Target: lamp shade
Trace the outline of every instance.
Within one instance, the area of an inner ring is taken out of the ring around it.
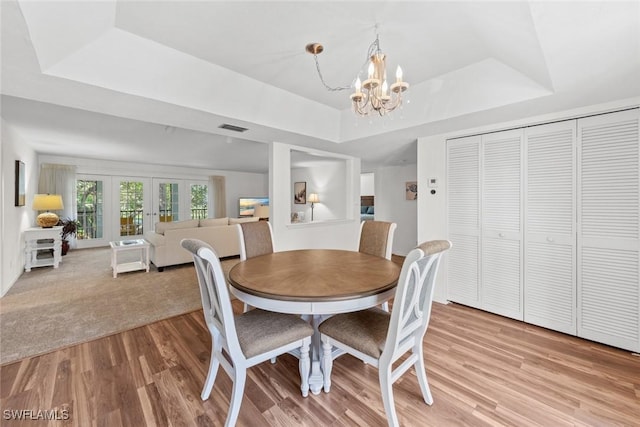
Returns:
[[[49,228],[57,225],[59,218],[55,213],[49,212],[51,210],[60,210],[64,207],[61,195],[53,194],[35,194],[31,209],[38,211],[47,211],[37,216],[36,223],[43,228]]]
[[[307,201],[311,203],[318,203],[319,201],[319,199],[318,194],[314,193],[310,193],[308,198]]]
[[[32,208],[37,211],[60,210],[64,208],[62,199],[61,195],[53,194],[36,194],[33,201]]]
[[[261,205],[256,207],[255,207],[253,216],[255,217],[264,218],[269,218],[270,210],[269,211],[269,206]]]

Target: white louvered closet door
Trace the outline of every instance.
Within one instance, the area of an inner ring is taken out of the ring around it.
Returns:
[[[482,190],[481,209],[482,242],[481,253],[482,267],[481,284],[481,307],[487,311],[523,321],[522,264],[522,211],[521,190],[523,129],[482,135],[481,140],[481,160],[482,164],[481,185]]]
[[[637,109],[578,120],[578,336],[634,351],[640,351],[640,241],[639,230],[640,168],[639,113]]]
[[[524,283],[524,321],[569,334],[576,335],[576,272],[575,187],[575,160],[576,120],[531,127],[525,130],[525,208]]]
[[[479,273],[480,227],[479,219],[480,207],[480,186],[479,182],[480,164],[480,137],[476,136],[447,141],[447,209],[449,238],[452,242],[452,247],[448,255],[447,270],[447,296],[448,300],[475,307],[479,307]]]

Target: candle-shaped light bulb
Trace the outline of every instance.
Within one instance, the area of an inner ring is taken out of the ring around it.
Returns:
[[[361,89],[361,81],[359,77],[359,75],[356,80],[355,85],[356,93],[360,93]]]
[[[398,82],[402,82],[403,73],[401,67],[398,65],[396,72],[397,83]]]
[[[371,62],[369,63],[368,72],[368,77],[369,79],[373,77],[374,71],[374,66],[373,62]]]

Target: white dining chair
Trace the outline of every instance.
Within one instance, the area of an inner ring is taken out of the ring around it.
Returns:
[[[425,371],[423,351],[423,339],[429,323],[435,280],[442,254],[452,246],[448,240],[437,240],[423,243],[411,251],[405,259],[400,275],[391,314],[377,307],[360,311],[335,315],[319,325],[323,350],[322,366],[324,375],[324,392],[330,391],[333,360],[332,351],[336,347],[378,368],[381,394],[389,426],[397,427],[399,425],[394,403],[392,384],[410,368],[414,366],[425,404],[431,405],[433,401]],[[409,351],[411,353],[397,368],[393,369],[393,364]]]
[[[213,248],[203,241],[192,239],[182,239],[181,246],[192,253],[199,285],[206,324],[211,334],[212,344],[209,369],[201,395],[202,400],[208,399],[213,388],[219,365],[223,367],[233,382],[233,386],[229,412],[224,426],[230,427],[235,425],[243,397],[247,369],[281,354],[297,349],[300,351],[299,364],[299,371],[301,379],[301,389],[303,396],[307,396],[309,389],[308,378],[310,366],[309,351],[313,327],[298,316],[255,309],[237,316],[233,314],[229,293],[220,262]]]
[[[397,225],[396,223],[381,221],[369,220],[371,221],[362,221],[360,226],[358,251],[364,253],[385,258],[391,261],[392,255],[392,250],[394,235]],[[388,311],[388,302],[385,301],[381,306],[383,310]]]

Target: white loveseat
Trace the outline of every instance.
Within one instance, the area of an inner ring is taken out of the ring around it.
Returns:
[[[239,239],[236,224],[241,222],[258,221],[259,217],[241,218],[220,218],[156,223],[155,230],[144,234],[145,239],[150,243],[150,260],[161,272],[165,266],[169,266],[193,262],[192,255],[179,245],[183,238],[195,238],[210,244],[221,258],[240,255]]]

